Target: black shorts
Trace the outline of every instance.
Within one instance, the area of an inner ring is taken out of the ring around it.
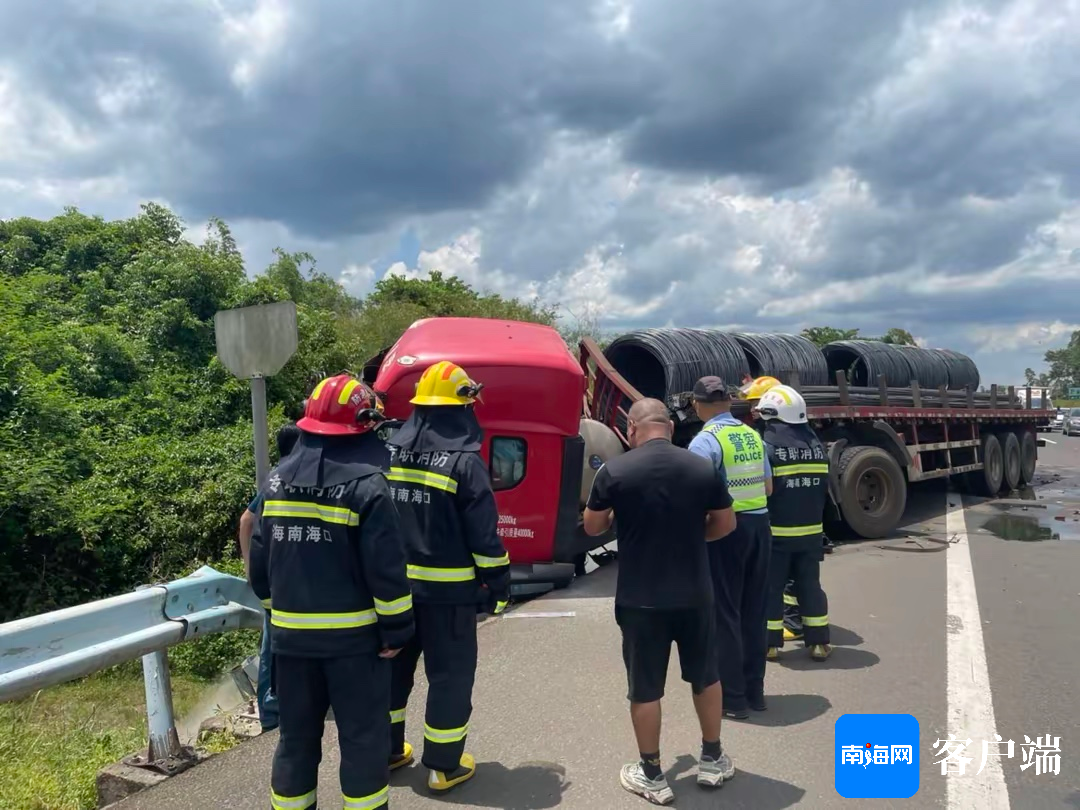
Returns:
[[[677,645],[683,680],[690,684],[696,695],[719,681],[715,609],[711,606],[706,607],[671,610],[615,606],[615,616],[622,633],[622,650],[628,678],[628,699],[635,703],[646,703],[660,700],[664,694],[672,641]]]

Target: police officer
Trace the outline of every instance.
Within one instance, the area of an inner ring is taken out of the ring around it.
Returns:
[[[711,459],[727,484],[736,516],[736,530],[727,537],[709,544],[710,564],[714,583],[725,716],[738,719],[748,718],[748,707],[758,711],[765,711],[764,676],[766,648],[766,602],[771,540],[767,496],[772,491],[771,470],[759,433],[730,414],[731,398],[723,379],[709,375],[698,380],[693,391],[694,408],[706,426],[688,445],[692,452]]]
[[[296,449],[268,476],[259,526],[252,538],[250,580],[256,595],[271,605],[271,638],[281,730],[271,775],[271,805],[274,810],[306,810],[317,806],[316,790],[325,717],[331,706],[337,725],[341,757],[340,777],[345,809],[370,810],[388,805],[389,760],[390,660],[413,636],[414,622],[400,522],[385,476],[390,454],[371,428],[381,418],[374,393],[360,381],[342,374],[320,382],[307,400],[304,417],[296,423],[302,432]]]
[[[443,360],[427,368],[418,382],[411,416],[389,442],[393,462],[388,476],[405,531],[409,575],[416,604],[416,636],[394,661],[391,715],[393,769],[413,762],[412,746],[405,741],[405,714],[418,659],[422,652],[429,685],[424,727],[423,765],[429,769],[428,788],[443,793],[470,778],[475,774],[475,759],[464,751],[472,707],[471,699],[477,661],[476,617],[478,609],[499,614],[507,605],[509,584],[509,557],[497,533],[498,515],[488,470],[479,453],[483,436],[472,407],[482,388],[458,365]]]
[[[759,401],[756,410],[767,425],[763,435],[772,468],[775,485],[768,502],[773,538],[768,613],[768,659],[776,659],[784,642],[785,584],[790,572],[801,618],[804,641],[814,660],[824,660],[830,655],[827,598],[820,583],[820,565],[824,555],[822,520],[828,491],[829,456],[808,422],[805,400],[795,389],[782,385],[771,388]]]

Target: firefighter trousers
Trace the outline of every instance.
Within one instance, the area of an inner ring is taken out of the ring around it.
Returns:
[[[322,740],[327,710],[332,706],[338,733],[340,753],[339,779],[345,808],[371,810],[388,807],[390,746],[387,735],[390,698],[390,662],[369,654],[324,658],[314,658],[274,655],[275,683],[278,698],[280,735],[273,762],[271,780],[271,807],[275,810],[307,810],[317,807],[316,789],[322,753]]]
[[[725,709],[746,710],[749,699],[762,696],[764,692],[766,641],[766,604],[772,539],[768,514],[738,514],[734,533],[708,544],[717,615],[718,650]]]
[[[770,571],[768,614],[768,647],[783,647],[783,634],[785,607],[785,587],[790,576],[801,617],[803,639],[806,646],[828,644],[830,639],[827,597],[820,583],[820,566],[823,555],[820,539],[816,539],[812,546],[804,543],[805,548],[777,546],[774,541]]]
[[[391,750],[395,756],[404,753],[406,708],[414,683],[416,666],[422,653],[428,685],[422,764],[430,770],[452,772],[458,768],[464,751],[472,708],[472,696],[477,660],[477,605],[414,603],[415,636],[392,661],[391,712]]]

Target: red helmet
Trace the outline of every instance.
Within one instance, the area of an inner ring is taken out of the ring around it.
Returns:
[[[304,417],[297,421],[297,426],[305,432],[323,435],[355,435],[367,432],[383,419],[381,404],[372,390],[364,383],[346,374],[323,379],[315,388],[305,402]]]

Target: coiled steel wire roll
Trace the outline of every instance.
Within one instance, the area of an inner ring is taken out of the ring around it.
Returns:
[[[726,333],[717,330],[682,328],[638,330],[618,337],[605,349],[605,356],[615,369],[643,395],[667,401],[674,395],[692,390],[698,378],[711,375],[720,376],[729,386],[737,387],[750,372],[748,360],[739,343]]]
[[[969,386],[974,390],[978,389],[980,382],[980,373],[974,362],[966,355],[947,349],[932,349],[928,351],[941,357],[948,370],[948,389],[953,390],[961,390]]]
[[[766,376],[783,377],[789,372],[798,372],[800,385],[828,385],[830,381],[828,365],[820,349],[808,339],[796,335],[772,333],[733,333],[732,337],[740,344],[747,356],[752,377]]]
[[[879,375],[884,375],[888,386],[900,387],[910,385],[913,370],[904,353],[898,351],[895,346],[877,341],[859,340],[846,340],[831,342],[821,349],[827,363],[830,374],[834,380],[836,371],[844,371],[849,385],[860,386],[873,386],[877,384]]]
[[[911,367],[911,380],[917,380],[922,388],[931,389],[936,389],[942,386],[949,387],[949,369],[943,357],[932,351],[915,346],[901,345],[893,345],[892,348],[904,354]]]
[[[973,361],[964,355],[950,350],[934,349],[864,340],[849,340],[829,343],[821,350],[828,364],[830,377],[834,379],[836,370],[844,370],[850,385],[876,387],[878,376],[884,374],[889,387],[909,387],[912,380],[917,380],[923,389],[935,389],[944,385],[950,390],[962,390],[969,385],[974,390],[978,389],[980,378],[978,370]]]

